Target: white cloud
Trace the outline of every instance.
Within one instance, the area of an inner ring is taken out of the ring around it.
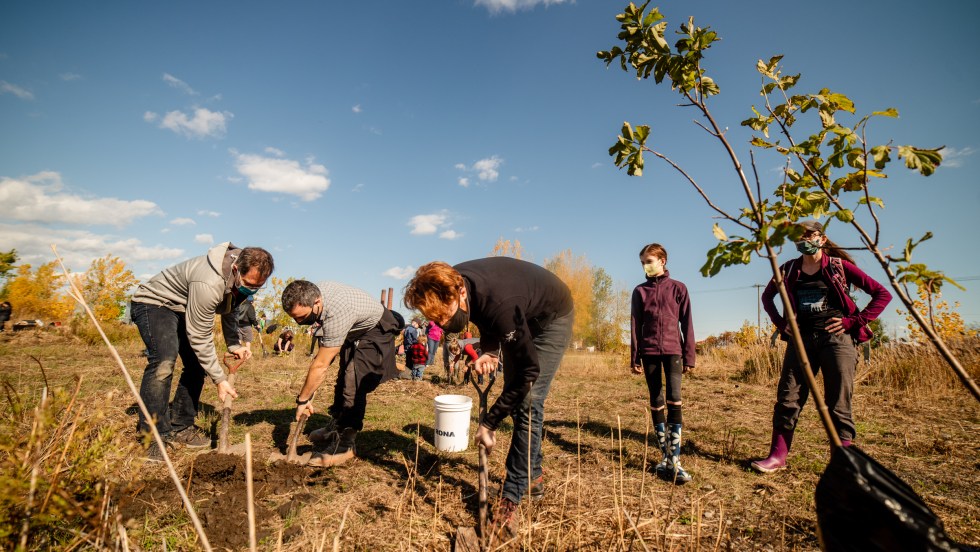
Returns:
[[[976,149],[970,146],[958,149],[946,146],[941,150],[943,160],[941,166],[952,168],[958,168],[963,166],[963,158],[971,156],[976,153]]]
[[[0,177],[0,216],[13,220],[52,223],[125,226],[137,218],[163,213],[154,202],[143,200],[134,200],[130,201],[113,198],[87,198],[64,192],[60,173],[47,171],[20,179]]]
[[[447,218],[445,214],[430,214],[428,215],[416,215],[411,218],[408,225],[412,227],[411,234],[416,235],[427,235],[436,233],[440,226],[444,225]]]
[[[504,161],[495,155],[490,158],[479,160],[473,165],[473,169],[477,172],[480,180],[493,182],[496,181],[499,175],[498,169],[503,162]]]
[[[540,5],[548,6],[566,3],[571,0],[475,0],[474,5],[485,7],[492,14],[503,12],[513,13],[519,10],[528,10]]]
[[[196,108],[192,118],[180,111],[173,111],[166,113],[160,123],[160,128],[167,129],[190,138],[203,138],[207,137],[216,138],[222,137],[226,131],[227,121],[234,117],[231,112],[219,112],[211,111],[205,108]]]
[[[153,122],[158,118],[158,114],[154,112],[150,111],[146,111],[143,116],[144,121],[149,122]]]
[[[68,267],[81,270],[88,267],[92,260],[110,254],[118,257],[128,264],[140,261],[168,260],[184,256],[183,249],[160,246],[146,246],[137,239],[120,237],[110,234],[97,234],[87,230],[69,229],[54,229],[38,224],[12,224],[0,223],[0,249],[5,250],[16,248],[21,261],[33,264],[41,264],[53,260],[53,253],[50,246],[55,244],[59,253],[65,260]]]
[[[362,109],[360,105],[359,104],[352,107],[352,112],[358,114],[362,112]]]
[[[331,185],[327,170],[323,165],[315,163],[312,157],[306,159],[303,164],[295,160],[266,157],[254,154],[240,154],[233,150],[231,152],[235,157],[236,170],[247,179],[249,189],[295,195],[304,201],[312,201],[320,197]]]
[[[263,150],[267,153],[276,157],[280,157],[280,158],[285,156],[285,152],[277,148],[271,147],[267,147]]]
[[[410,278],[416,270],[416,267],[411,266],[401,267],[395,266],[385,271],[383,275],[399,280],[404,280]]]
[[[196,222],[192,219],[184,217],[176,218],[170,221],[170,224],[178,226],[189,225],[196,225]]]
[[[527,228],[523,228],[521,227],[515,228],[515,232],[519,233],[526,232],[531,232],[539,230],[539,226],[535,225]]]
[[[603,164],[599,162],[594,162],[591,166],[591,168],[595,169],[603,166]]]
[[[359,183],[353,187],[351,191],[354,192],[359,192],[364,189],[365,186],[364,183]]]
[[[196,213],[201,216],[208,216],[213,218],[217,218],[222,214],[220,213],[215,211],[205,210],[200,210]]]
[[[17,85],[0,80],[0,94],[10,93],[24,100],[34,100],[34,96],[33,93],[26,89]]]
[[[454,167],[458,170],[471,174],[475,174],[477,179],[484,182],[495,182],[499,177],[499,169],[505,160],[494,154],[493,156],[479,160],[469,167],[463,164],[457,163]],[[461,176],[458,180],[459,185],[465,187],[469,187],[470,181],[468,176]]]
[[[70,81],[79,80],[83,77],[80,75],[75,73],[67,72],[68,73],[63,73],[58,76],[65,81]]]
[[[454,230],[447,230],[439,234],[439,237],[442,239],[452,240],[457,239],[463,236],[463,234],[458,233]]]
[[[195,242],[200,243],[207,245],[214,243],[214,239],[212,234],[205,233],[195,235],[194,240]]]
[[[198,95],[198,93],[182,80],[173,76],[168,73],[164,73],[162,80],[172,87],[192,96]]]

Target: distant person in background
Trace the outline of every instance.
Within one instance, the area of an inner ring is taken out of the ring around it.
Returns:
[[[419,323],[417,320],[413,319],[409,325],[408,324],[403,332],[403,344],[406,356],[410,347],[414,344],[418,342],[419,334]]]
[[[292,352],[294,348],[293,340],[294,336],[292,330],[287,329],[280,334],[273,348],[274,352],[282,355],[286,355]]]
[[[5,331],[5,326],[6,322],[10,320],[12,313],[12,307],[11,303],[7,301],[3,301],[0,305],[0,332]]]
[[[679,484],[687,483],[692,479],[680,464],[683,419],[682,414],[681,384],[682,374],[694,369],[696,340],[688,290],[684,284],[671,278],[667,269],[667,252],[661,244],[651,243],[640,249],[639,258],[647,280],[633,290],[631,302],[631,364],[633,374],[644,374],[649,392],[651,413],[658,447],[663,454],[663,459],[655,467],[655,473],[663,479]],[[666,401],[664,391],[664,380],[666,380]]]
[[[490,532],[508,540],[519,533],[518,505],[528,489],[533,499],[545,494],[541,446],[544,418],[544,405],[552,382],[571,337],[574,315],[571,291],[559,278],[544,268],[525,261],[506,257],[488,257],[451,266],[442,262],[432,262],[420,267],[406,288],[404,302],[407,308],[418,310],[448,332],[463,332],[471,321],[479,329],[482,354],[475,361],[473,370],[476,375],[487,375],[497,370],[499,361],[503,360],[503,389],[477,430],[475,438],[490,454],[496,442],[496,431],[505,417],[511,416],[514,430],[506,460],[506,472],[501,499],[496,505]]]
[[[427,325],[427,331],[426,335],[428,343],[428,360],[425,366],[430,366],[434,364],[436,354],[438,350],[439,343],[443,335],[443,329],[434,321],[430,320]]]
[[[891,294],[879,283],[857,268],[851,257],[824,234],[823,227],[817,220],[800,223],[805,232],[796,246],[802,256],[784,263],[780,268],[792,306],[784,305],[783,313],[791,307],[795,314],[806,354],[815,376],[823,370],[824,395],[830,415],[843,446],[849,446],[855,436],[852,408],[854,378],[858,357],[856,344],[868,341],[874,333],[866,325],[876,319],[891,300]],[[772,423],[772,433],[769,457],[751,463],[752,468],[761,473],[770,473],[785,468],[799,415],[810,393],[785,318],[773,303],[779,287],[772,279],[761,296],[762,304],[784,341],[788,341],[778,385]],[[870,295],[871,299],[864,309],[859,309],[850,296],[851,284]]]
[[[217,357],[213,334],[215,315],[221,315],[221,326],[228,350],[239,359],[249,359],[252,353],[239,343],[237,308],[248,297],[258,292],[274,270],[273,258],[266,250],[254,247],[239,248],[226,241],[210,249],[206,255],[193,258],[166,269],[138,287],[132,298],[131,314],[148,352],[148,363],[142,376],[140,394],[151,418],[139,414],[138,431],[142,437],[150,432],[150,423],[154,423],[165,443],[182,445],[188,448],[204,448],[210,445],[211,437],[194,425],[206,374],[216,384],[219,403],[227,397],[238,397]],[[172,403],[169,398],[178,355],[184,364]],[[163,453],[153,442],[147,452],[147,460],[163,462]]]
[[[257,329],[259,323],[253,303],[254,296],[250,296],[240,304],[237,310],[239,340],[242,346],[251,351],[251,344],[254,338],[253,328]]]
[[[409,367],[411,373],[412,381],[422,381],[424,370],[428,359],[427,338],[421,335],[416,342],[412,344],[406,352],[406,363]]]

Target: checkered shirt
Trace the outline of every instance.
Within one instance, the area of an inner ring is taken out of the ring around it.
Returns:
[[[384,308],[379,301],[357,288],[334,282],[325,281],[318,284],[321,293],[324,308],[319,320],[321,325],[314,334],[322,347],[341,347],[346,339],[356,339],[378,324],[384,312]]]

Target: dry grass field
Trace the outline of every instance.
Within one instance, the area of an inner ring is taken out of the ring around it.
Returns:
[[[517,540],[500,548],[535,550],[818,550],[813,499],[815,486],[828,458],[827,440],[811,405],[805,409],[787,470],[767,477],[751,473],[748,462],[767,451],[775,364],[781,353],[760,347],[716,351],[700,356],[698,369],[684,379],[685,428],[684,465],[695,479],[679,488],[653,477],[648,467],[659,460],[648,443],[648,398],[642,378],[630,375],[620,356],[568,352],[548,398],[544,448],[547,492],[543,500],[521,506],[522,532]],[[200,550],[200,544],[164,467],[144,463],[135,439],[135,403],[106,347],[65,332],[44,330],[0,334],[0,373],[5,391],[0,432],[0,549],[13,549],[26,540],[28,550]],[[476,524],[477,453],[441,453],[433,447],[433,398],[448,392],[477,396],[471,387],[393,380],[372,394],[355,461],[334,469],[311,469],[266,462],[272,453],[284,450],[296,394],[306,370],[307,357],[299,354],[285,358],[254,358],[239,373],[230,442],[241,443],[248,432],[253,446],[259,550],[450,550],[457,527]],[[907,482],[939,514],[953,539],[976,546],[980,539],[980,408],[956,382],[916,371],[935,362],[924,348],[921,354],[892,359],[878,353],[861,370],[854,403],[859,435],[856,443]],[[214,550],[240,550],[248,548],[244,461],[238,457],[178,451],[173,460]],[[499,491],[510,426],[504,425],[490,459],[491,504]],[[130,337],[120,341],[119,351],[137,385],[145,363],[139,342]],[[206,385],[199,425],[214,430],[218,421],[214,386]],[[966,348],[964,363],[977,369],[976,344]],[[327,422],[318,414],[307,424],[307,432]],[[443,370],[429,368],[427,379]]]

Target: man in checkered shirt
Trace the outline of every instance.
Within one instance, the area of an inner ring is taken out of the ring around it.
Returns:
[[[289,284],[282,293],[282,309],[299,324],[314,326],[314,336],[319,342],[319,349],[311,363],[303,386],[296,400],[296,419],[314,414],[313,402],[314,394],[326,378],[329,367],[335,357],[341,357],[334,393],[334,402],[327,410],[336,422],[336,431],[319,428],[309,434],[317,452],[310,461],[311,466],[330,466],[341,464],[354,457],[356,433],[362,429],[367,401],[365,397],[381,383],[396,376],[394,338],[405,324],[400,316],[390,311],[362,290],[335,282],[323,282],[318,285],[300,279]]]

